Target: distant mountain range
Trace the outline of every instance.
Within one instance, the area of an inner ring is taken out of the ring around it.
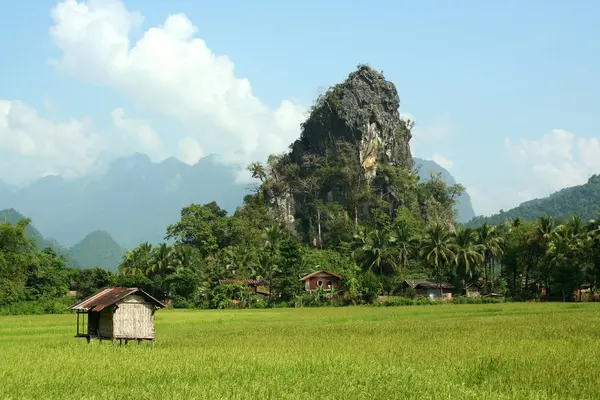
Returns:
[[[563,189],[545,198],[532,200],[525,202],[514,208],[488,217],[479,216],[471,220],[465,225],[473,227],[488,223],[494,225],[498,225],[503,223],[508,220],[513,220],[517,218],[524,220],[534,220],[542,216],[550,216],[559,220],[565,220],[575,215],[585,220],[600,218],[600,202],[600,175],[594,175],[584,184]]]
[[[224,208],[231,212],[241,203],[244,196],[248,193],[245,186],[234,184],[235,172],[231,169],[218,164],[218,156],[209,156],[202,159],[193,167],[172,158],[167,159],[160,163],[154,163],[145,155],[138,154],[116,160],[104,175],[67,181],[58,176],[47,176],[22,189],[18,189],[5,184],[0,187],[0,209],[13,208],[32,219],[36,227],[47,236],[54,238],[63,245],[72,246],[88,234],[98,230],[108,232],[115,241],[126,248],[132,248],[143,242],[157,243],[164,240],[166,226],[179,220],[181,208],[192,203],[205,203],[215,200]]]
[[[440,174],[440,178],[448,185],[452,185],[456,184],[454,177],[445,169],[433,161],[417,158],[413,158],[413,161],[418,171],[419,176],[421,180],[426,180],[430,179],[430,176]],[[465,191],[458,197],[455,209],[457,213],[457,220],[462,223],[465,223],[475,217],[475,214],[469,194]]]
[[[58,176],[47,176],[24,188],[18,188],[0,181],[0,209],[9,209],[31,218],[36,230],[36,241],[43,247],[50,245],[68,255],[83,267],[98,265],[112,269],[127,248],[133,248],[143,242],[155,244],[164,241],[166,226],[179,220],[181,208],[193,203],[202,204],[215,201],[230,213],[234,212],[249,192],[246,185],[235,183],[236,173],[234,169],[219,163],[216,155],[204,157],[194,167],[172,158],[154,164],[147,155],[137,154],[114,161],[104,174],[72,180],[66,180]],[[441,174],[441,178],[448,184],[454,184],[455,180],[448,171],[432,161],[414,158],[415,166],[420,167],[419,174],[421,179],[428,180],[431,174]],[[464,193],[459,199],[457,207],[460,222],[465,222],[475,216],[468,194]]]
[[[179,220],[181,208],[193,203],[203,204],[214,201],[232,214],[248,192],[247,186],[235,183],[236,174],[233,168],[220,164],[216,155],[203,158],[193,167],[172,158],[154,164],[147,155],[138,154],[116,160],[104,174],[94,177],[90,176],[76,180],[66,180],[56,176],[47,176],[24,188],[18,188],[0,180],[0,211],[0,219],[13,223],[25,215],[33,220],[28,232],[40,248],[51,247],[69,258],[73,265],[83,267],[99,266],[109,269],[115,269],[126,250],[147,241],[154,244],[164,241],[166,226]],[[532,220],[546,214],[561,220],[576,214],[584,219],[597,218],[600,207],[600,175],[593,175],[586,184],[564,189],[546,198],[527,201],[515,208],[487,217],[475,217],[470,197],[466,192],[459,197],[456,207],[459,221],[468,226],[477,226],[486,222],[495,225],[517,218]],[[428,180],[431,174],[439,174],[448,185],[454,184],[455,180],[449,172],[431,160],[413,158],[421,180]]]
[[[66,257],[70,266],[77,268],[97,266],[104,269],[112,270],[116,270],[122,259],[126,251],[113,240],[107,232],[99,231],[92,232],[80,241],[70,248],[65,247],[53,239],[44,237],[36,228],[33,222],[27,228],[27,236],[35,242],[38,248],[43,249],[49,247],[53,249],[58,253]],[[14,224],[25,217],[17,211],[13,209],[0,210],[0,222],[6,222]]]

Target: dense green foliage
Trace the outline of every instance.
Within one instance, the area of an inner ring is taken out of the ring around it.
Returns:
[[[249,399],[466,399],[588,400],[600,398],[600,384],[596,362],[600,356],[599,326],[600,308],[598,304],[507,304],[492,305],[370,308],[362,307],[276,310],[212,311],[163,310],[156,313],[156,346],[131,344],[120,348],[74,338],[75,316],[0,317],[0,377],[0,399]]]
[[[79,266],[90,267],[96,266],[105,269],[116,271],[117,267],[120,263],[126,251],[116,243],[108,233],[103,231],[95,231],[88,235],[69,249],[68,256],[71,259],[76,261]]]
[[[446,185],[451,186],[456,184],[454,177],[444,168],[433,161],[414,157],[413,162],[416,170],[421,181],[427,181],[433,176],[438,176]],[[476,217],[469,194],[466,191],[457,196],[455,208],[457,220],[458,222],[465,223]]]
[[[56,241],[52,239],[48,239],[43,236],[32,224],[28,224],[25,231],[26,232],[26,236],[34,242],[38,249],[52,248],[57,253],[68,257],[68,249],[62,246]],[[16,210],[11,208],[0,211],[0,222],[15,224],[24,219],[24,216]],[[72,262],[76,265],[76,262]]]
[[[486,223],[494,225],[499,225],[509,220],[520,219],[530,221],[546,216],[552,217],[558,220],[566,220],[572,216],[576,216],[585,220],[595,218],[600,207],[600,175],[594,175],[584,184],[563,189],[545,198],[532,200],[522,203],[517,207],[507,211],[500,210],[498,214],[493,215],[489,217],[477,217],[468,222],[466,226],[476,227]]]
[[[1,225],[8,237],[20,238],[17,246],[12,239],[0,240],[0,301],[6,306],[25,301],[61,297],[69,287],[82,296],[105,284],[142,287],[161,299],[171,299],[176,307],[219,308],[373,303],[380,295],[415,297],[416,293],[403,284],[406,278],[432,278],[441,290],[442,282],[451,282],[462,294],[475,287],[485,294],[499,293],[517,300],[539,298],[571,300],[575,291],[583,287],[595,292],[600,281],[600,231],[598,223],[574,217],[559,221],[547,216],[525,223],[518,219],[499,224],[459,228],[455,216],[456,201],[465,189],[460,185],[447,185],[438,175],[422,181],[413,166],[409,146],[412,123],[399,118],[399,99],[395,87],[378,72],[361,65],[344,83],[335,86],[318,99],[302,129],[301,136],[286,153],[270,156],[266,163],[256,162],[247,167],[257,184],[232,216],[214,202],[183,207],[178,221],[166,227],[165,243],[155,245],[145,242],[125,254],[118,267],[118,274],[104,273],[100,269],[76,271],[66,268],[64,259],[49,250],[39,251],[26,238],[27,223]],[[342,291],[306,293],[299,277],[323,268],[343,276]],[[87,251],[115,256],[114,244],[106,234],[98,233],[88,241]],[[261,295],[252,293],[246,284],[220,284],[221,280],[250,280],[262,280]],[[44,272],[55,268],[56,274]]]
[[[85,269],[80,269],[69,265],[65,256],[59,254],[51,247],[40,250],[34,238],[30,237],[32,231],[29,219],[21,219],[15,224],[0,222],[0,314],[25,314],[64,313],[69,305],[73,303],[73,298],[66,296],[70,290],[76,290],[79,297],[84,297],[107,285],[115,285],[131,283],[125,277],[117,276],[112,272],[98,267]],[[147,287],[151,289],[152,285],[148,283]]]
[[[107,232],[101,231],[92,232],[83,239],[70,248],[64,247],[55,240],[45,238],[32,224],[28,224],[26,228],[26,236],[34,242],[38,249],[42,250],[47,248],[51,249],[58,254],[64,257],[68,266],[79,268],[87,268],[98,267],[115,272],[124,255],[126,250],[117,244]],[[13,225],[26,218],[14,209],[0,210],[1,221],[9,223]]]

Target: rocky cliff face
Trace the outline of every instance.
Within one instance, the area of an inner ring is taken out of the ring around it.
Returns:
[[[313,243],[340,243],[340,232],[351,232],[358,226],[381,227],[395,220],[399,212],[422,222],[441,222],[450,226],[454,224],[453,206],[457,188],[450,188],[436,179],[420,183],[413,170],[413,161],[409,146],[412,124],[401,119],[399,113],[400,99],[394,84],[386,80],[382,74],[365,65],[360,65],[344,82],[333,86],[318,98],[302,128],[300,138],[290,146],[291,152],[272,157],[266,165],[253,167],[253,176],[261,177],[262,185],[257,194],[271,202],[274,217]]]
[[[394,84],[386,80],[382,74],[365,65],[359,65],[358,69],[350,74],[344,82],[333,87],[320,97],[315,104],[307,121],[303,124],[301,137],[292,146],[291,160],[298,161],[309,152],[322,157],[334,141],[342,140],[348,144],[348,149],[357,152],[359,162],[366,176],[371,178],[375,176],[378,164],[389,164],[407,168],[413,167],[409,144],[411,137],[410,126],[399,117],[400,99]]]

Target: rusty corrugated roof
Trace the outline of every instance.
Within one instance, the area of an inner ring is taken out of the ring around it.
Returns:
[[[142,290],[138,288],[114,287],[106,287],[91,295],[68,308],[72,310],[79,310],[99,312],[106,307],[114,304],[126,297],[130,295],[138,292],[161,308],[165,308],[165,305]]]

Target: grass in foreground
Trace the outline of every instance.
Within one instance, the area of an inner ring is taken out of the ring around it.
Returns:
[[[132,399],[247,399],[251,398],[296,399],[600,399],[600,304],[503,304],[424,307],[375,308],[367,307],[222,311],[158,311],[157,316],[157,342],[154,348],[148,343],[113,347],[109,342],[86,344],[85,340],[74,338],[75,318],[71,315],[0,317],[0,399]]]

